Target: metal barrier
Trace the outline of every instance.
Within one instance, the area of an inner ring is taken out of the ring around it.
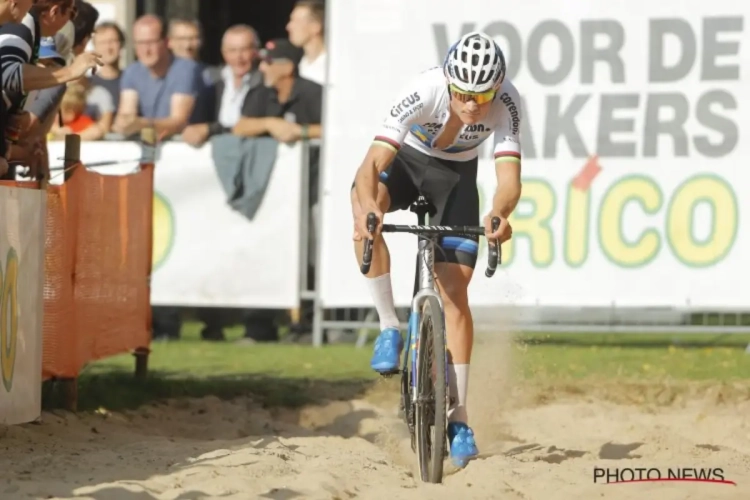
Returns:
[[[534,306],[474,308],[475,328],[479,331],[497,331],[499,322],[517,332],[572,333],[618,333],[622,332],[649,333],[750,333],[750,311],[719,311],[699,310],[688,305],[678,308],[630,308],[613,304],[608,307],[560,307]],[[320,238],[315,236],[321,229],[320,211],[311,206],[311,182],[317,189],[317,203],[322,202],[323,182],[322,169],[318,168],[319,176],[311,171],[311,148],[320,148],[321,140],[311,140],[303,143],[303,155],[301,169],[301,223],[299,232],[300,258],[299,266],[300,300],[312,302],[313,318],[313,345],[323,346],[325,334],[337,329],[346,331],[343,336],[339,335],[338,341],[356,342],[359,347],[365,344],[369,334],[380,330],[375,309],[349,310],[323,308],[318,291],[320,287],[320,272],[315,272],[315,280],[311,282],[307,267],[314,256],[314,267],[319,271],[321,253]],[[406,307],[399,311],[405,329],[408,313]],[[122,139],[115,135],[106,139]]]

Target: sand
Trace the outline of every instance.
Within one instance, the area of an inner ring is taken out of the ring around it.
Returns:
[[[225,401],[212,397],[166,402],[120,413],[44,413],[40,423],[0,428],[0,499],[77,498],[109,500],[196,499],[209,498],[232,499],[542,499],[643,498],[674,499],[733,499],[750,497],[750,399],[745,387],[595,383],[540,385],[519,384],[509,373],[498,370],[498,350],[481,349],[474,364],[469,411],[483,456],[459,471],[448,466],[444,485],[425,485],[416,480],[415,459],[408,444],[405,426],[395,417],[395,384],[382,382],[368,400],[342,401],[296,410],[266,410],[249,398]],[[682,483],[593,484],[594,467],[720,467],[738,485]]]

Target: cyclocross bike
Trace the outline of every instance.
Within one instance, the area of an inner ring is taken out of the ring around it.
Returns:
[[[401,411],[410,432],[412,450],[416,451],[422,482],[441,483],[443,474],[443,461],[448,455],[447,430],[447,407],[454,402],[448,400],[447,352],[443,303],[435,283],[434,264],[434,251],[439,237],[446,235],[485,235],[485,228],[478,226],[429,226],[429,217],[435,214],[434,206],[422,196],[409,209],[418,216],[418,225],[382,225],[382,233],[410,233],[418,236],[417,268],[415,278],[415,285],[408,325],[405,354],[402,361],[401,378]],[[485,275],[492,278],[500,260],[501,250],[498,240],[488,241],[488,265]],[[365,240],[361,273],[368,274],[372,259],[372,240]],[[378,222],[375,214],[369,213],[367,221],[371,235],[375,230]],[[500,219],[495,216],[492,220],[493,232],[499,227]],[[385,374],[391,376],[400,372]]]

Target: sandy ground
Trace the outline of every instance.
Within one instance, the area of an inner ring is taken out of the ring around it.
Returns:
[[[196,499],[453,499],[590,499],[594,498],[729,499],[750,498],[750,398],[745,388],[728,386],[709,387],[618,385],[521,386],[496,367],[500,364],[497,349],[482,348],[473,366],[470,413],[483,456],[459,472],[449,468],[443,485],[423,485],[417,479],[404,425],[394,416],[394,385],[384,383],[368,401],[337,402],[299,410],[265,410],[248,398],[225,402],[212,397],[196,400],[168,402],[125,413],[73,414],[62,412],[44,413],[42,423],[0,428],[0,498],[82,498],[107,500]],[[593,484],[594,467],[720,467],[737,485],[682,483]]]

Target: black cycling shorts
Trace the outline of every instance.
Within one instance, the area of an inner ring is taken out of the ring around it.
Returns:
[[[459,225],[476,226],[480,224],[479,201],[477,186],[477,173],[478,159],[463,161],[453,161],[431,157],[407,145],[403,145],[388,168],[380,176],[380,182],[384,184],[389,192],[391,203],[388,212],[407,209],[415,202],[420,194],[432,203],[436,209],[436,214],[429,219],[430,225]],[[441,249],[435,250],[435,261],[456,263],[475,268],[478,251],[478,236],[444,236],[439,239]]]

